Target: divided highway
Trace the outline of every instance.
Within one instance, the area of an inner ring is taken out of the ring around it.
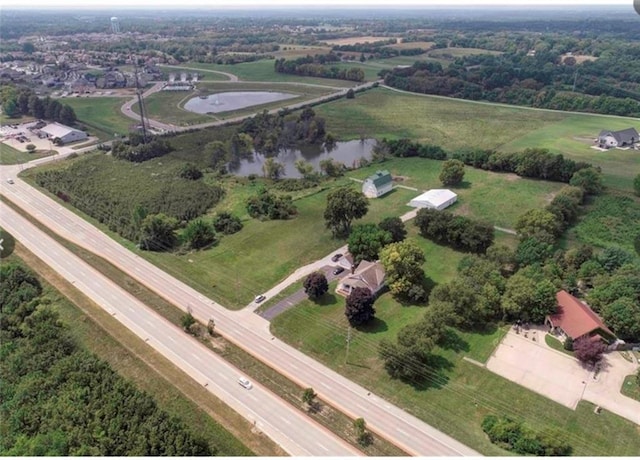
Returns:
[[[366,420],[368,428],[394,443],[414,456],[479,456],[480,454],[347,379],[272,336],[267,321],[247,310],[237,312],[229,311],[125,248],[93,226],[21,180],[15,180],[15,184],[9,186],[4,179],[0,185],[0,190],[5,196],[59,235],[103,257],[155,292],[184,310],[190,309],[194,317],[205,323],[211,318],[215,318],[216,330],[229,340],[304,387],[314,387],[321,398],[353,417],[362,417]],[[15,234],[28,247],[33,246],[40,237],[31,232]],[[15,167],[2,167],[0,177],[14,176],[19,169]],[[11,232],[7,218],[16,219],[2,206],[2,223]],[[117,286],[104,286],[105,292],[115,292]],[[160,336],[158,340],[168,347],[167,339]],[[76,274],[76,282],[83,277]]]

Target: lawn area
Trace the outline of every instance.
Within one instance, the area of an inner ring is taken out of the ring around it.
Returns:
[[[10,165],[23,163],[58,153],[55,151],[37,151],[33,153],[22,152],[4,143],[0,143],[0,165]]]
[[[463,184],[459,187],[451,187],[458,195],[458,201],[450,210],[455,213],[486,220],[498,226],[512,228],[520,215],[530,209],[544,207],[564,184],[537,180],[525,179],[512,174],[500,174],[472,168],[467,165]],[[402,185],[418,188],[419,192],[404,191],[411,195],[406,203],[423,191],[433,188],[441,188],[442,184],[438,179],[443,163],[442,161],[412,157],[414,158],[396,158],[348,173],[350,176],[360,179],[364,179],[379,169],[388,169],[393,176],[403,176]]]
[[[274,318],[271,330],[275,335],[337,371],[485,455],[502,456],[508,454],[489,442],[479,426],[487,413],[502,414],[524,421],[535,430],[554,428],[563,432],[574,450],[574,455],[636,455],[640,450],[640,438],[635,425],[605,411],[598,415],[593,413],[593,405],[583,402],[573,411],[513,383],[482,368],[464,361],[462,357],[467,356],[480,361],[486,360],[504,332],[501,328],[483,335],[458,333],[457,347],[436,350],[441,359],[441,368],[433,371],[425,383],[413,386],[389,378],[377,357],[377,346],[382,338],[394,338],[401,327],[414,321],[421,315],[425,307],[402,307],[386,293],[376,301],[377,318],[371,325],[352,332],[348,359],[346,353],[347,322],[344,316],[344,299],[328,293],[319,306],[308,301]],[[313,324],[313,327],[301,327],[301,324]]]
[[[199,93],[192,91],[158,91],[143,100],[147,116],[152,119],[180,126],[207,122],[216,120],[216,118],[208,115],[195,113],[184,109],[183,104],[193,97],[197,97]],[[140,112],[138,102],[132,106],[132,110],[139,114]]]
[[[612,149],[604,152],[592,149],[593,141],[603,129],[619,130],[634,127],[640,130],[640,120],[636,119],[585,114],[568,114],[565,118],[555,123],[539,127],[519,138],[500,147],[504,151],[515,151],[534,146],[546,148],[553,152],[562,154],[577,161],[586,161],[601,167],[603,172],[605,185],[609,187],[628,191],[632,190],[633,179],[640,169],[640,153],[636,151]]]
[[[91,97],[89,98],[69,98],[59,99],[62,103],[67,104],[73,108],[77,116],[78,120],[87,125],[90,134],[96,136],[103,141],[113,140],[115,133],[121,136],[128,134],[131,125],[135,124],[135,121],[122,114],[120,110],[121,106],[126,102],[126,98],[116,97]]]
[[[222,74],[198,67],[194,64],[186,64],[183,68],[182,66],[166,65],[165,64],[158,66],[163,68],[166,74],[174,73],[179,76],[180,71],[189,71],[188,67],[196,68],[202,72],[199,81],[227,81],[230,79],[223,74]]]
[[[626,377],[620,390],[622,394],[638,401],[640,401],[640,385],[638,382],[636,375],[630,375]]]
[[[339,87],[349,87],[356,84],[345,80],[318,78],[276,73],[274,69],[275,60],[271,59],[230,65],[211,64],[197,63],[186,63],[185,67],[195,68],[205,70],[217,70],[230,73],[236,75],[240,80],[253,81],[286,82],[298,82],[311,83]]]
[[[549,334],[545,334],[545,343],[551,348],[557,351],[559,351],[573,357],[575,356],[574,352],[565,349],[563,343],[558,339]]]

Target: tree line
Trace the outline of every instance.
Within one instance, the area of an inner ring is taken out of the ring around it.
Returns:
[[[31,116],[37,119],[43,119],[68,125],[73,125],[77,120],[76,114],[72,107],[48,96],[44,98],[37,96],[33,90],[29,88],[17,88],[13,86],[7,85],[0,90],[0,101],[4,114],[9,118],[16,118],[22,116]]]
[[[173,150],[172,146],[168,141],[157,136],[153,136],[145,140],[141,134],[135,133],[130,133],[128,139],[124,141],[113,141],[111,151],[112,157],[138,163],[165,155]]]
[[[361,68],[355,67],[348,69],[324,65],[340,61],[340,57],[331,53],[326,55],[321,55],[309,56],[288,60],[284,58],[277,59],[274,64],[275,72],[280,73],[334,79],[339,79],[360,82],[364,81],[365,76],[364,72]]]
[[[383,160],[389,156],[398,157],[417,157],[443,160],[449,157],[461,161],[468,166],[489,171],[514,173],[522,177],[569,183],[577,172],[586,169],[593,169],[591,164],[586,162],[579,162],[566,158],[561,154],[552,154],[548,149],[540,148],[528,148],[518,152],[498,152],[494,150],[475,148],[461,148],[449,153],[439,146],[431,144],[423,144],[407,139],[389,140],[385,138],[374,147],[373,159]]]
[[[3,383],[0,392],[0,454],[7,456],[208,456],[216,454],[217,448],[191,433],[182,421],[159,409],[153,399],[114,372],[107,363],[79,347],[52,308],[43,301],[41,285],[33,273],[14,262],[0,266],[0,304],[2,308],[0,331],[3,346],[0,352],[0,377]]]
[[[632,71],[636,73],[640,70],[627,68],[627,73],[620,71],[626,64],[637,57],[639,46],[619,47],[622,56],[614,58],[604,54],[598,61],[572,65],[563,64],[559,55],[549,52],[540,52],[531,57],[522,52],[497,56],[487,54],[459,57],[445,69],[439,62],[416,61],[411,67],[380,71],[387,85],[408,91],[474,100],[479,100],[562,110],[591,112],[625,116],[640,116],[640,95],[636,82],[628,77]]]

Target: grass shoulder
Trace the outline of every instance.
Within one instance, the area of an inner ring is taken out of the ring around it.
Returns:
[[[620,391],[623,395],[636,400],[640,402],[640,384],[638,383],[638,379],[637,375],[630,375],[625,378]]]

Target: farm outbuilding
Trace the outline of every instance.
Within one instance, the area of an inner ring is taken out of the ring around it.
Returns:
[[[410,201],[409,206],[419,208],[426,208],[442,210],[448,207],[457,201],[457,194],[447,189],[432,189],[416,197]]]
[[[369,198],[377,198],[391,191],[393,187],[392,177],[390,173],[386,171],[378,171],[373,175],[368,177],[364,182],[362,187],[362,191],[365,196]]]

